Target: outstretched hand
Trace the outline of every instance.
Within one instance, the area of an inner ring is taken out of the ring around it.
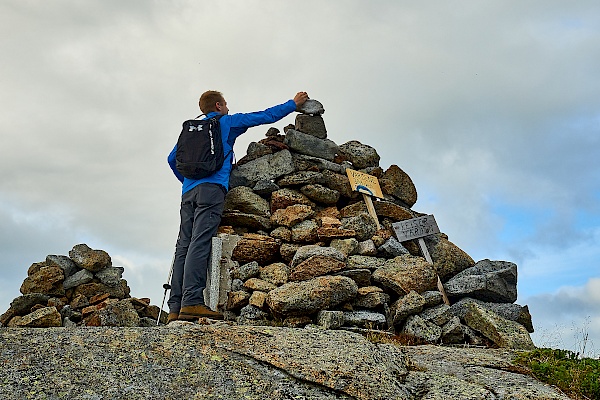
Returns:
[[[307,92],[298,92],[294,98],[293,100],[296,104],[297,108],[298,107],[305,103],[309,98]]]

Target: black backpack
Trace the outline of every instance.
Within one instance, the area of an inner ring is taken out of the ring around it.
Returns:
[[[184,177],[192,179],[200,179],[211,175],[221,169],[225,158],[221,135],[219,119],[223,116],[219,115],[211,118],[200,120],[198,119],[188,120],[183,123],[182,131],[177,142],[176,159],[176,168]],[[201,114],[198,118],[205,114]]]

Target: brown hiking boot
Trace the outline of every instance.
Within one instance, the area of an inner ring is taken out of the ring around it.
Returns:
[[[179,319],[179,313],[170,312],[168,315],[167,322],[168,325],[171,322],[175,321]]]
[[[180,309],[179,316],[179,320],[190,321],[196,320],[200,318],[208,318],[218,320],[222,320],[223,316],[221,313],[213,311],[204,305],[197,305],[195,306],[185,306]]]

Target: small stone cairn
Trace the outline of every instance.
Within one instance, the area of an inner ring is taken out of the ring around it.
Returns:
[[[339,146],[327,138],[322,103],[310,99],[299,111],[295,123],[284,128],[284,135],[277,128],[269,128],[264,139],[250,144],[246,154],[233,169],[219,234],[222,239],[235,243],[231,254],[222,255],[221,263],[229,266],[226,300],[217,305],[230,320],[250,324],[278,324],[294,327],[316,324],[328,329],[376,329],[412,336],[429,343],[485,345],[495,347],[534,348],[529,334],[533,328],[528,308],[514,303],[517,297],[517,266],[512,262],[484,260],[476,262],[442,233],[424,238],[434,265],[423,259],[416,241],[397,242],[392,223],[424,215],[411,209],[417,200],[417,191],[410,177],[396,164],[384,171],[379,165],[380,157],[374,148],[353,140]],[[380,228],[370,215],[361,194],[352,190],[346,172],[348,167],[377,177],[385,198],[373,200]],[[437,275],[441,278],[452,305],[446,305],[436,287]]]
[[[45,261],[32,264],[28,270],[28,276],[24,281],[20,289],[22,295],[12,301],[9,308],[0,318],[0,326],[13,327],[50,327],[99,326],[155,326],[160,310],[158,306],[150,305],[150,299],[131,297],[127,281],[121,278],[125,268],[112,266],[111,258],[104,250],[92,250],[85,244],[78,244],[69,252],[69,256],[59,255],[48,255]],[[166,323],[166,318],[163,311],[160,318]]]

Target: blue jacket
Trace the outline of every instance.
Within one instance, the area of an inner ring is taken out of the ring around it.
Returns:
[[[177,144],[168,156],[168,162],[175,175],[182,184],[182,194],[185,193],[201,183],[214,183],[222,185],[227,191],[229,187],[229,179],[232,168],[233,156],[233,148],[236,138],[248,130],[248,128],[260,125],[273,123],[278,121],[296,110],[296,104],[292,99],[282,104],[267,109],[263,111],[248,113],[239,113],[231,115],[224,115],[219,119],[220,123],[224,152],[227,156],[221,169],[212,175],[198,180],[191,179],[183,177],[176,169],[176,156]],[[210,118],[219,114],[216,112],[211,112],[205,118]]]

